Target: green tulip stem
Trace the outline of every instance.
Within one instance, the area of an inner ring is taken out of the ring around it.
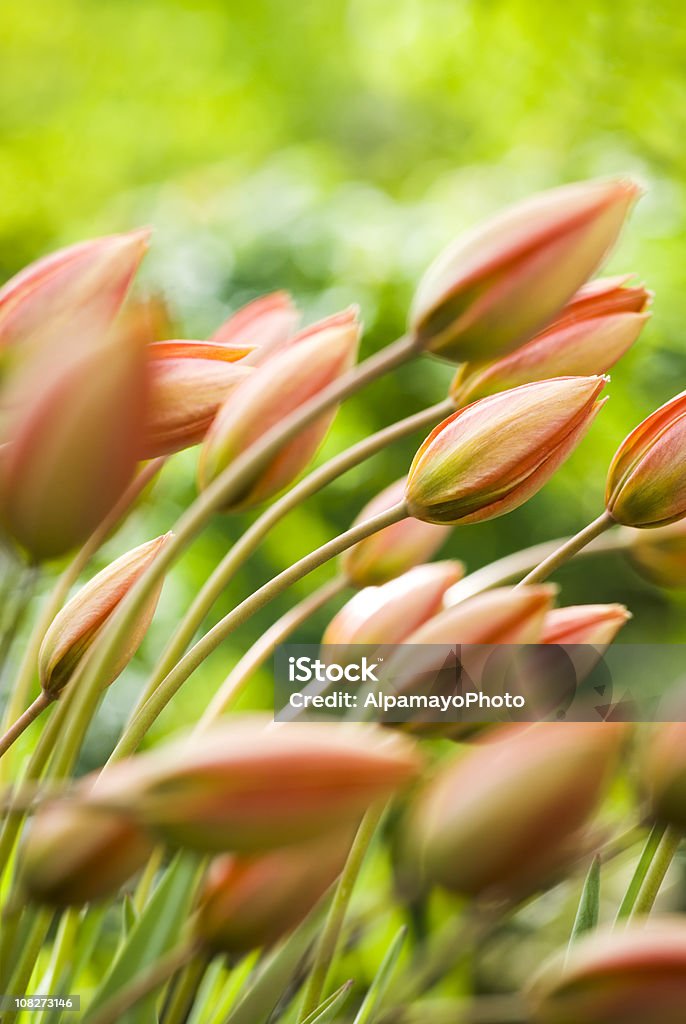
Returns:
[[[273,426],[229,465],[185,511],[173,527],[173,536],[118,606],[84,660],[85,664],[79,683],[68,725],[68,747],[79,746],[98,705],[102,689],[101,681],[118,655],[130,632],[142,607],[169,569],[201,531],[212,516],[238,497],[277,453],[323,413],[381,376],[418,355],[419,351],[416,339],[405,335],[349,371]],[[149,701],[141,711],[141,716],[148,707]]]
[[[629,919],[648,915],[652,909],[662,884],[682,839],[682,833],[671,827],[664,828],[656,825],[656,829],[663,829],[658,842],[654,841],[658,833],[654,829],[649,837],[646,848],[649,852],[643,878],[636,896],[634,905],[629,915]]]
[[[51,697],[41,691],[33,702],[5,732],[0,739],[0,758],[9,750],[12,745],[49,705],[52,701]]]
[[[551,554],[545,558],[521,580],[518,586],[522,586],[546,581],[549,576],[566,563],[591,542],[613,526],[615,522],[605,510],[600,516],[575,535],[567,540]]]
[[[320,609],[349,586],[347,578],[341,574],[324,584],[293,607],[273,624],[248,650],[238,662],[222,684],[197,724],[196,729],[201,731],[211,725],[232,706],[241,695],[253,675],[273,653],[276,647]]]
[[[336,886],[325,922],[317,943],[313,965],[308,978],[298,1018],[298,1024],[302,1024],[317,1008],[321,1003],[329,972],[336,954],[346,914],[348,910],[354,888],[364,860],[375,835],[386,805],[380,804],[368,809],[359,826],[342,872]]]
[[[406,503],[402,502],[355,525],[290,566],[253,593],[223,618],[194,645],[162,682],[126,729],[109,760],[117,760],[134,752],[149,729],[179,689],[192,673],[219,645],[227,636],[289,587],[354,544],[407,517]]]
[[[418,430],[428,428],[455,410],[451,398],[445,400],[389,426],[369,436],[314,470],[263,512],[235,543],[203,585],[179,624],[157,664],[132,716],[139,710],[182,656],[205,617],[238,570],[247,560],[270,530],[292,510],[331,482],[394,442]]]

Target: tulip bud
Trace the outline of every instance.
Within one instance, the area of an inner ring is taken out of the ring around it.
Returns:
[[[680,1024],[686,1017],[686,926],[681,919],[664,917],[622,929],[602,928],[583,937],[573,945],[566,959],[558,956],[543,967],[526,994],[531,1024],[663,1024]]]
[[[649,295],[643,288],[620,288],[611,284],[617,279],[609,279],[607,291],[600,289],[601,282],[594,282],[596,288],[586,300],[575,297],[563,311],[561,318],[539,335],[513,352],[486,366],[466,364],[459,369],[451,387],[451,393],[458,407],[479,399],[530,382],[565,376],[585,376],[605,373],[628,351],[637,339],[649,315],[643,311]],[[632,303],[638,307],[635,311],[630,308]]]
[[[603,377],[565,377],[528,384],[481,400],[453,414],[436,427],[418,450],[408,474],[406,493],[408,512],[419,519],[435,523],[466,524],[494,518],[519,507],[542,487],[571,453],[587,431],[603,403],[596,400],[606,381]]]
[[[64,607],[55,618],[45,635],[39,653],[39,676],[44,692],[54,698],[69,681],[81,659],[92,645],[100,630],[137,581],[144,573],[171,537],[170,533],[141,545],[121,556],[90,580]],[[104,685],[110,685],[129,663],[143,640],[154,614],[162,587],[161,582],[146,601],[137,618]]]
[[[653,293],[641,284],[628,284],[634,275],[628,274],[591,280],[582,286],[562,309],[551,326],[559,326],[577,321],[603,317],[620,313],[641,313],[646,311],[653,298]]]
[[[143,867],[153,850],[153,842],[136,824],[124,815],[89,805],[87,799],[71,798],[44,804],[34,816],[19,855],[19,876],[21,886],[31,900],[62,907],[80,905],[114,895],[127,880]]]
[[[272,357],[234,393],[222,407],[209,431],[202,449],[198,474],[202,490],[236,458],[267,431],[324,389],[352,366],[358,346],[360,329],[355,313],[351,312],[336,326],[326,325],[319,330],[310,327],[308,335]],[[323,440],[336,414],[335,408],[328,411],[282,447],[266,468],[260,471],[232,509],[247,508],[265,501],[288,485],[310,462]]]
[[[194,341],[167,341],[148,344],[149,396],[146,417],[146,434],[141,455],[144,459],[176,452],[201,442],[206,434],[222,404],[240,383],[247,379],[254,370],[247,366],[245,358],[252,350]]]
[[[643,777],[647,786],[651,813],[657,820],[681,829],[686,828],[686,722],[677,721],[662,723],[656,726],[649,739],[644,758]]]
[[[452,362],[489,360],[513,350],[548,324],[607,256],[639,191],[636,184],[626,179],[586,181],[543,192],[513,206],[458,240],[438,257],[426,272],[415,295],[410,316],[410,328],[420,346]]]
[[[259,852],[321,836],[331,829],[354,823],[370,804],[389,796],[418,772],[419,758],[413,743],[373,726],[329,723],[280,725],[266,729],[266,718],[235,719],[196,739],[169,745],[119,764],[103,775],[97,790],[99,801],[130,809],[140,822],[168,843],[205,851]]]
[[[629,560],[637,571],[652,583],[665,588],[680,588],[686,586],[686,520],[682,519],[669,525],[651,530],[635,530],[627,531],[630,542],[626,550]]]
[[[451,528],[408,517],[377,532],[349,548],[341,557],[341,569],[351,584],[357,587],[373,586],[382,584],[429,560],[441,546],[449,533]],[[403,477],[382,491],[366,505],[356,519],[355,525],[397,505],[404,497],[407,478]]]
[[[221,855],[212,862],[200,899],[200,907],[195,931],[203,945],[216,953],[240,955],[275,943],[297,926],[317,904],[343,868],[351,843],[351,835],[346,832],[303,844],[295,845],[254,856]]]
[[[463,576],[463,566],[460,562],[446,561],[420,565],[378,587],[367,587],[353,596],[334,617],[324,633],[322,644],[337,646],[335,661],[344,657],[344,648],[360,644],[399,644],[440,610],[446,590]]]
[[[592,605],[570,606],[551,610],[546,614],[540,643],[546,644],[591,645],[605,647],[613,641],[619,631],[632,616],[625,606],[618,604]]]
[[[47,323],[53,331],[60,325],[68,330],[73,315],[87,316],[94,333],[106,328],[119,310],[147,247],[149,231],[140,230],[89,240],[57,251],[31,264],[6,283],[0,291],[0,349],[28,339],[37,331],[42,334]]]
[[[437,775],[420,796],[411,823],[411,842],[427,879],[466,896],[521,895],[533,890],[568,862],[580,832],[600,802],[617,759],[624,728],[616,723],[537,723],[530,726],[504,726],[492,732],[441,767]]]
[[[686,440],[686,392],[682,392],[650,415],[624,439],[613,459],[608,474],[606,493],[606,509],[614,520],[625,525],[640,528],[662,526],[678,520],[686,515],[686,465],[683,454]]]
[[[227,319],[212,336],[211,341],[224,345],[239,346],[247,345],[252,349],[246,359],[247,363],[254,366],[262,364],[284,345],[292,336],[297,326],[300,316],[289,294],[284,291],[278,291],[260,297],[248,303]]]

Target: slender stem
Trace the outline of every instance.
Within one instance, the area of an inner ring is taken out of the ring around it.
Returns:
[[[316,612],[349,585],[345,576],[338,576],[324,584],[278,619],[243,656],[229,674],[206,709],[196,728],[200,731],[209,726],[230,708],[242,693],[254,672],[271,656],[277,646],[281,643]]]
[[[631,918],[648,915],[652,909],[663,881],[675,855],[682,838],[682,833],[671,827],[667,827],[659,843],[653,853],[650,864],[648,866],[631,914]]]
[[[338,883],[317,945],[314,962],[309,976],[298,1018],[300,1024],[320,1005],[330,969],[335,956],[345,918],[359,873],[386,806],[382,804],[368,809],[360,824]]]
[[[615,922],[615,926],[630,917],[634,910],[637,898],[644,882],[645,878],[666,830],[666,826],[656,823],[649,834],[631,880],[618,911]]]
[[[614,525],[614,520],[605,510],[600,516],[578,533],[565,542],[554,552],[546,558],[522,579],[518,586],[542,582],[563,565],[593,540]]]
[[[184,653],[204,618],[239,569],[273,527],[284,518],[286,514],[334,480],[395,441],[421,429],[428,427],[454,410],[452,399],[447,399],[431,407],[391,425],[364,439],[311,472],[278,500],[264,511],[237,541],[205,582],[179,624],[175,627],[174,634],[154,669],[147,686],[132,717],[146,701]]]
[[[102,678],[117,657],[141,607],[169,568],[200,532],[212,515],[240,495],[242,491],[284,446],[324,412],[375,379],[418,354],[415,339],[404,336],[341,377],[271,428],[223,471],[182,515],[175,525],[173,536],[118,606],[85,659],[84,671],[75,699],[70,727],[78,743],[85,732],[99,700]]]
[[[129,755],[136,749],[148,730],[192,672],[212,653],[225,638],[254,614],[294,583],[359,541],[406,517],[406,507],[404,501],[389,509],[357,524],[292,565],[252,594],[222,619],[198,641],[159,686],[124,732],[108,763]]]
[[[195,944],[184,943],[157,960],[150,968],[144,971],[126,987],[119,990],[100,1008],[91,1014],[87,1012],[83,1019],[84,1024],[115,1024],[130,1009],[142,999],[154,992],[177,972],[187,965],[198,952]]]
[[[6,731],[0,739],[0,758],[6,753],[12,745],[49,705],[53,700],[42,690],[33,702]]]

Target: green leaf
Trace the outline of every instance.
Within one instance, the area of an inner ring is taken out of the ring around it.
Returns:
[[[394,937],[370,986],[355,1019],[354,1024],[371,1024],[384,996],[401,952],[408,929],[404,925],[398,931]]]
[[[162,956],[176,946],[189,916],[198,870],[198,860],[180,853],[171,863],[131,930],[83,1018],[83,1024],[87,1024],[93,1013],[107,1002],[121,989],[127,987]],[[154,992],[120,1018],[120,1024],[157,1024]]]
[[[306,1017],[302,1024],[326,1024],[332,1020],[347,998],[353,983],[352,978],[346,982],[327,999],[311,1014]]]
[[[126,936],[131,932],[136,922],[138,915],[132,897],[127,893],[124,897],[122,904],[122,927],[123,935]]]
[[[569,942],[570,949],[580,936],[596,927],[598,922],[600,894],[600,858],[596,856],[593,860],[585,880]]]

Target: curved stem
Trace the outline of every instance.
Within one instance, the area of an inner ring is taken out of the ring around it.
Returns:
[[[0,758],[9,750],[12,745],[49,705],[53,700],[42,691],[34,701],[6,731],[0,739]]]
[[[406,506],[404,501],[389,509],[354,526],[295,563],[258,589],[222,619],[197,642],[162,682],[126,729],[107,763],[127,756],[135,750],[148,730],[181,686],[204,659],[210,655],[225,638],[254,614],[298,580],[359,541],[406,517]]]
[[[181,555],[214,513],[236,498],[282,447],[327,410],[385,373],[407,361],[418,353],[415,339],[403,337],[351,370],[271,428],[221,473],[184,513],[174,526],[171,539],[122,601],[84,660],[86,662],[75,699],[70,725],[76,737],[83,736],[98,703],[101,687],[100,681],[116,658],[139,611],[167,570]]]
[[[273,527],[299,504],[316,493],[331,482],[394,442],[418,430],[426,428],[455,410],[452,399],[447,399],[435,405],[389,426],[364,439],[311,472],[262,513],[237,541],[205,582],[182,619],[155,667],[145,690],[132,717],[146,701],[184,653],[204,618],[239,569]]]
[[[633,875],[618,911],[615,923],[616,927],[622,921],[628,919],[633,912],[640,891],[667,827],[661,824],[656,824],[649,834]]]
[[[519,586],[542,582],[563,565],[593,540],[616,524],[608,512],[604,511],[600,516],[578,533],[566,541],[555,551],[541,562],[520,581]]]
[[[114,1024],[142,999],[154,992],[180,970],[189,964],[198,951],[195,944],[184,943],[156,961],[151,967],[143,972],[127,986],[118,991],[94,1013],[86,1013],[83,1019],[84,1024]]]
[[[385,808],[384,804],[369,808],[360,824],[335,891],[317,946],[314,963],[309,976],[298,1018],[298,1024],[302,1023],[320,1005],[331,965],[335,956],[345,918],[356,882],[364,860],[376,832]]]
[[[682,838],[682,833],[671,827],[667,827],[664,832],[659,843],[654,849],[642,883],[635,902],[630,918],[648,915],[652,909],[663,881],[679,846]]]
[[[218,719],[241,695],[254,672],[271,656],[277,646],[281,643],[312,615],[348,586],[348,580],[343,576],[338,576],[324,584],[303,600],[294,606],[271,626],[243,656],[228,675],[201,717],[196,727],[197,731],[202,731]]]

